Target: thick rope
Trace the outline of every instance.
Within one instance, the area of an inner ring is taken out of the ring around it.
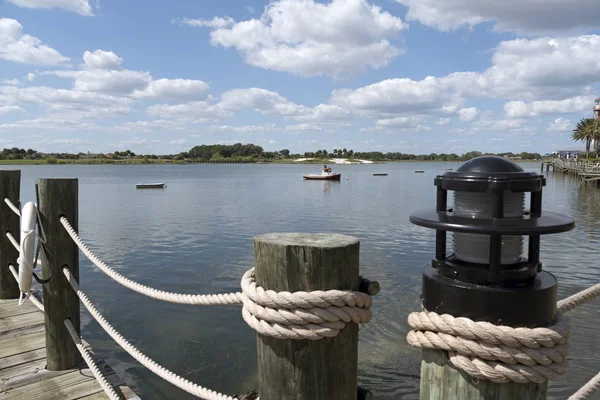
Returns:
[[[574,394],[570,396],[568,400],[582,400],[586,399],[592,395],[596,391],[600,389],[600,372],[596,376],[589,381],[581,388]]]
[[[445,350],[449,352],[450,362],[457,368],[465,371],[474,377],[500,383],[511,381],[521,383],[533,382],[540,383],[550,380],[555,380],[566,371],[569,347],[568,343],[570,331],[568,320],[564,313],[600,295],[600,283],[559,302],[557,316],[552,326],[535,328],[516,328],[495,325],[488,322],[476,322],[468,318],[456,318],[447,314],[442,315],[432,312],[416,312],[409,315],[408,322],[412,329],[407,336],[407,340],[410,345],[420,348]],[[595,389],[600,382],[588,386]]]
[[[87,364],[92,373],[104,391],[111,400],[122,400],[123,396],[119,395],[114,388],[106,379],[99,369],[88,350],[85,347],[75,329],[70,319],[65,319],[64,324],[81,355]]]
[[[160,365],[142,353],[130,343],[108,323],[102,314],[98,311],[85,294],[80,288],[77,282],[67,267],[63,267],[63,273],[67,279],[85,307],[110,337],[135,359],[155,374],[168,382],[193,395],[206,400],[237,400],[232,397],[207,389],[191,382]]]
[[[304,292],[278,292],[263,289],[255,284],[254,269],[250,269],[243,275],[241,283],[242,292],[214,295],[196,295],[172,293],[152,288],[133,281],[120,274],[106,264],[89,249],[65,217],[61,217],[60,221],[75,243],[91,262],[113,279],[124,286],[141,294],[157,299],[180,304],[215,305],[243,304],[242,316],[248,325],[261,334],[282,339],[302,339],[317,340],[327,337],[334,337],[349,323],[367,323],[373,316],[369,308],[373,303],[370,295],[362,292],[335,290]]]
[[[75,231],[65,216],[62,216],[60,221],[74,242],[92,263],[107,275],[120,284],[136,292],[155,299],[178,304],[205,305],[217,305],[242,304],[242,293],[235,293],[211,295],[198,295],[174,293],[152,288],[136,282],[120,274],[105,263],[90,250]]]
[[[5,196],[4,201],[15,214],[20,217],[21,215],[19,208],[9,199],[6,197]]]
[[[21,251],[21,248],[19,243],[18,242],[10,232],[6,232],[5,234],[15,249],[19,252]]]
[[[557,307],[560,312],[565,313],[572,310],[580,305],[593,299],[600,296],[600,283],[599,283],[591,287],[562,300],[557,303]]]
[[[30,300],[40,311],[44,313],[45,311],[43,303],[36,296],[33,291],[30,291],[27,295],[27,296]],[[11,272],[16,282],[18,283],[18,273],[15,268],[12,264],[9,264],[9,269]]]

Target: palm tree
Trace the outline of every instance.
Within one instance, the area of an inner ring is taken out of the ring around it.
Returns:
[[[600,120],[593,118],[582,118],[577,124],[576,128],[573,131],[572,136],[572,140],[585,142],[586,152],[586,158],[589,157],[589,153],[592,142],[594,142],[594,150],[597,155],[599,149],[600,143]]]

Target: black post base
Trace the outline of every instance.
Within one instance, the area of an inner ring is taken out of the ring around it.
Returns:
[[[465,317],[478,321],[486,321],[498,325],[505,325],[515,327],[534,327],[550,325],[555,318],[557,298],[557,281],[553,275],[545,271],[538,273],[535,278],[525,283],[513,284],[481,284],[465,282],[442,275],[439,270],[427,264],[423,271],[423,291],[422,300],[423,306],[427,311],[442,314],[446,313],[458,317]]]

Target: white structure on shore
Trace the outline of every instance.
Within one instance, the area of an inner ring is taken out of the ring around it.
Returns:
[[[340,164],[373,164],[373,162],[372,161],[364,160],[360,160],[350,161],[349,162],[347,158],[332,158],[334,159],[330,159],[329,163]],[[301,158],[294,160],[294,162],[300,162],[314,160],[314,158]]]

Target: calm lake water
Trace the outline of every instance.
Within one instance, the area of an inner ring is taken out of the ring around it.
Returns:
[[[410,225],[408,218],[413,209],[435,206],[434,177],[446,168],[458,168],[458,163],[392,163],[388,164],[335,166],[333,170],[342,172],[342,182],[303,181],[302,173],[318,172],[319,165],[151,165],[129,166],[22,166],[22,200],[33,201],[35,179],[41,177],[80,178],[80,234],[96,254],[127,277],[156,288],[183,293],[224,293],[238,290],[242,273],[253,266],[253,236],[271,232],[332,232],[356,236],[361,240],[361,274],[381,283],[382,291],[375,299],[373,320],[360,329],[359,382],[373,391],[378,399],[418,399],[420,352],[406,345],[407,314],[419,309],[421,269],[434,255],[434,231]],[[157,362],[196,383],[229,394],[256,387],[256,334],[243,323],[239,306],[209,307],[169,304],[144,297],[118,285],[81,258],[81,286],[110,322],[130,341]],[[594,186],[579,188],[575,179],[550,172],[544,194],[544,209],[569,215],[577,221],[575,231],[542,237],[542,260],[545,268],[557,276],[561,298],[600,281],[600,270],[597,265],[600,224],[600,190]],[[568,375],[550,387],[551,399],[565,399],[600,370],[600,337],[598,331],[599,302],[583,306],[570,313],[573,329],[571,360]],[[92,345],[143,399],[189,399],[193,397],[158,379],[119,348],[84,310],[82,317],[83,335]],[[164,181],[169,186],[164,190],[136,190],[134,183]],[[526,170],[539,171],[538,163],[522,164]],[[373,177],[372,172],[389,172],[388,177]],[[413,174],[414,169],[424,169],[424,174]]]

